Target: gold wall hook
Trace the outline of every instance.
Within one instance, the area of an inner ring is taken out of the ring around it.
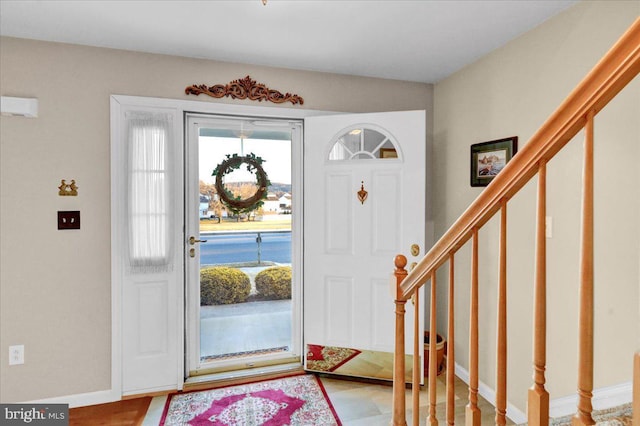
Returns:
[[[362,180],[361,183],[361,187],[360,191],[357,192],[358,200],[362,203],[360,204],[364,204],[364,202],[367,198],[368,196],[368,192],[364,189],[364,185]]]

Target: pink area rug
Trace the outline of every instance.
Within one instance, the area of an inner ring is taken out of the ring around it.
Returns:
[[[168,398],[160,425],[193,425],[246,426],[275,426],[290,425],[319,426],[342,425],[320,381],[314,375],[299,375],[289,377],[209,390],[173,394]]]
[[[361,353],[361,351],[355,349],[320,345],[308,344],[306,357],[307,363],[307,370],[332,372]]]

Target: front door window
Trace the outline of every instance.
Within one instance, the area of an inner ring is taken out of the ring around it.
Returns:
[[[197,224],[190,226],[198,235],[192,235],[197,242],[187,248],[194,251],[189,269],[196,270],[189,285],[193,296],[193,337],[190,374],[251,368],[255,366],[300,360],[299,321],[295,304],[299,293],[295,276],[296,265],[293,261],[292,229],[293,206],[296,194],[292,178],[292,150],[293,132],[290,128],[257,126],[245,120],[215,119],[194,116],[191,120],[193,140],[189,146],[196,150],[198,158],[197,189]]]

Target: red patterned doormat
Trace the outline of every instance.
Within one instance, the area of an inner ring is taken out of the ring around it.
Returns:
[[[341,426],[341,423],[320,381],[314,375],[299,375],[289,377],[209,390],[174,394],[170,396],[165,407],[160,425],[172,426],[181,425],[257,426],[279,426],[284,425],[325,426],[334,425]]]
[[[338,347],[307,344],[307,370],[332,372],[361,353],[361,351],[355,349]]]

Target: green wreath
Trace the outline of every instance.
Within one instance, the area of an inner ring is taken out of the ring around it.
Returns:
[[[216,166],[212,174],[215,178],[215,188],[222,203],[234,214],[247,213],[257,209],[264,204],[264,200],[267,196],[267,192],[270,182],[261,164],[266,161],[252,153],[245,156],[232,155],[226,155],[226,159]],[[258,189],[251,197],[244,199],[236,196],[227,189],[224,184],[224,177],[229,173],[240,168],[244,163],[248,172],[255,173],[257,182]]]

